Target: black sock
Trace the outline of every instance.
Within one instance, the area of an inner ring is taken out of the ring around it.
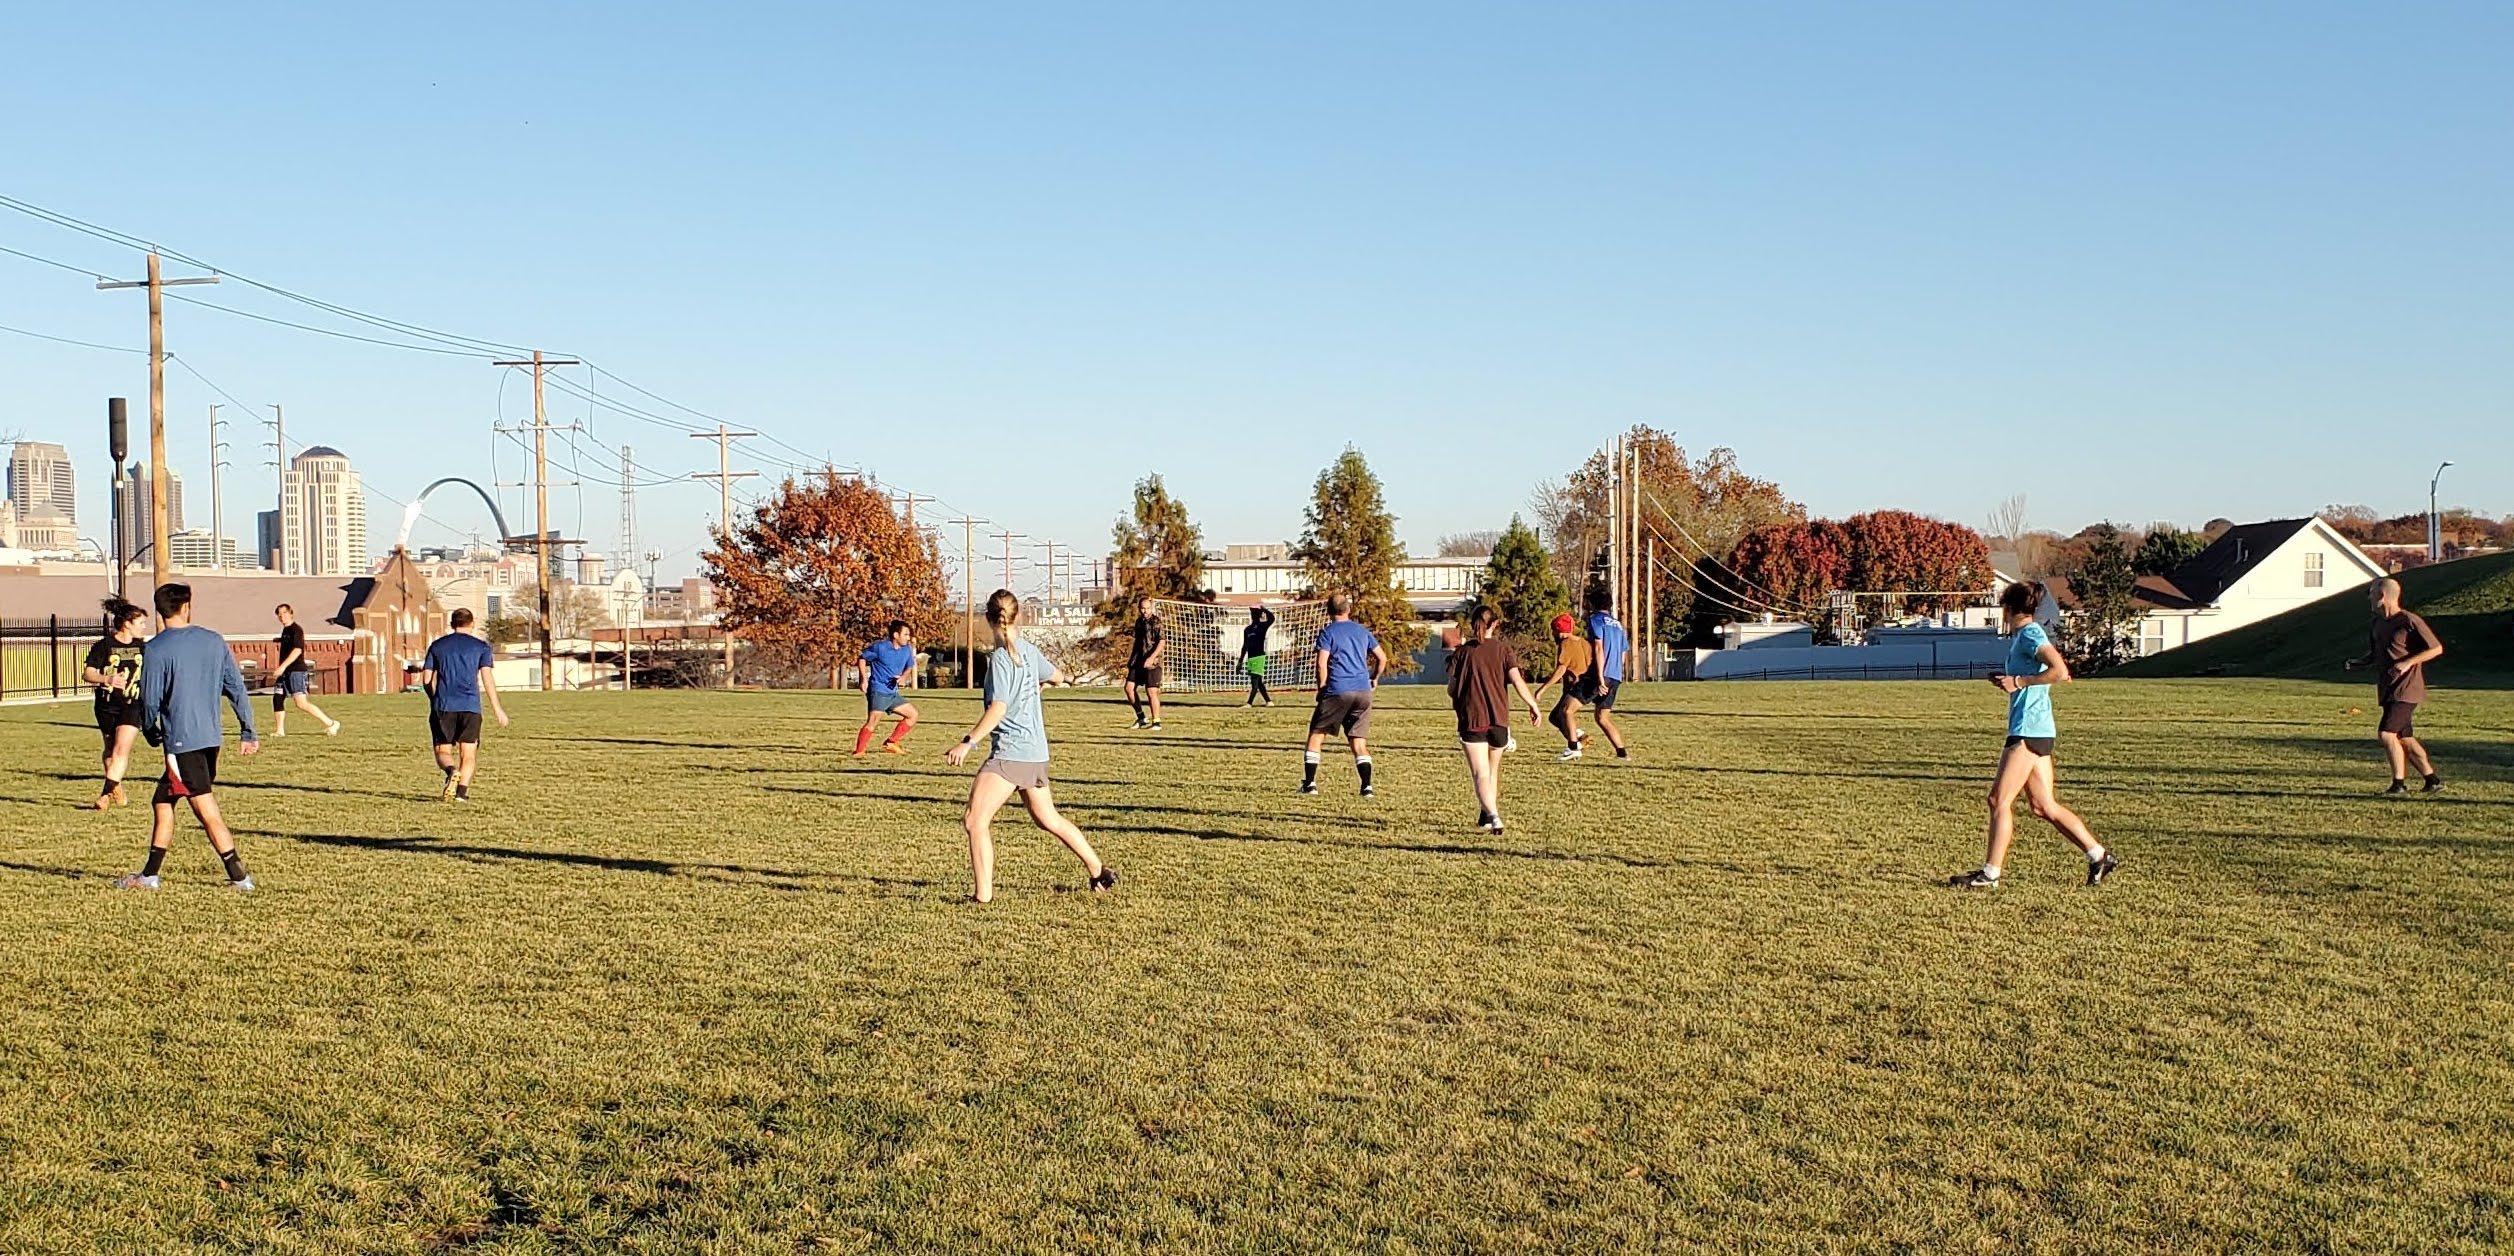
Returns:
[[[102,793],[109,794],[123,783],[119,779],[110,775],[102,776],[103,784]]]
[[[224,853],[220,857],[228,878],[231,882],[244,880],[248,876],[240,855],[240,850],[232,848]]]
[[[457,784],[456,789],[456,797],[465,799],[468,798],[468,784]]]
[[[1357,759],[1356,766],[1362,788],[1366,789],[1371,788],[1373,775],[1373,763],[1368,757]]]
[[[2396,776],[2392,781],[2392,788],[2399,789],[2405,788],[2405,777]]]
[[[165,848],[152,846],[149,850],[141,875],[146,876],[158,876],[164,858],[167,852]]]
[[[2424,776],[2424,783],[2428,785],[2434,785],[2440,782],[2440,775],[2432,771],[2428,771]]]
[[[456,769],[450,766],[441,766],[441,770],[449,783],[455,775]]]
[[[1303,785],[1307,786],[1314,785],[1319,765],[1317,761],[1311,760],[1304,763]]]

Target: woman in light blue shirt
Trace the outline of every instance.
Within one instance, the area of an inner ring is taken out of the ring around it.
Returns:
[[[2050,689],[2071,679],[2066,661],[2034,617],[2046,593],[2040,582],[2024,581],[2009,585],[2000,596],[2003,626],[2012,640],[2003,669],[1988,678],[2009,697],[2008,735],[1988,801],[1990,811],[1986,858],[1982,868],[1950,878],[1950,883],[1963,888],[1993,889],[1999,885],[2005,857],[2014,835],[2013,805],[2022,792],[2035,815],[2049,822],[2087,857],[2087,886],[2099,885],[2119,864],[2076,814],[2055,799],[2053,758],[2056,736]]]
[[[944,757],[954,766],[960,766],[980,738],[992,735],[992,753],[973,782],[964,816],[974,877],[974,901],[983,904],[993,899],[992,819],[1017,790],[1036,824],[1063,842],[1082,862],[1095,892],[1113,890],[1117,875],[1103,863],[1083,833],[1056,811],[1048,776],[1049,749],[1041,705],[1041,686],[1065,680],[1037,646],[1019,638],[1020,602],[1010,590],[998,589],[987,602],[986,617],[999,642],[990,657],[981,719]]]

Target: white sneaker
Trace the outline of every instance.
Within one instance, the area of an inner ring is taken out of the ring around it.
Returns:
[[[1584,756],[1581,747],[1575,746],[1560,753],[1557,757],[1557,762],[1565,762],[1579,759]]]
[[[252,879],[249,875],[241,879],[228,882],[230,890],[240,893],[252,893],[256,888]]]
[[[336,736],[342,727],[339,721],[333,721],[326,727],[326,736]]]
[[[130,890],[157,890],[160,886],[159,876],[134,873],[119,878],[115,883],[115,888]]]

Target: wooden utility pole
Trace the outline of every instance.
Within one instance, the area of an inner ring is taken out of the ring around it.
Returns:
[[[1646,679],[1656,680],[1658,676],[1657,623],[1656,619],[1657,601],[1656,597],[1657,571],[1655,551],[1655,535],[1645,542],[1646,598],[1643,614],[1645,627],[1642,633],[1647,671]]]
[[[546,692],[554,689],[554,658],[550,576],[546,459],[546,420],[544,373],[546,366],[578,365],[575,359],[550,359],[540,350],[534,350],[531,360],[500,360],[493,364],[500,367],[528,367],[532,368],[534,455],[536,588],[539,614],[539,647],[541,666],[541,689]]]
[[[1002,587],[1009,590],[1012,584],[1012,541],[1026,539],[1026,535],[1012,532],[997,533],[997,537],[1003,544],[1004,581]]]
[[[209,407],[210,426],[208,459],[210,466],[212,568],[223,572],[225,568],[223,540],[223,504],[221,470],[229,464],[220,456],[229,446],[219,438],[225,424],[218,417],[220,406],[213,402]]]
[[[1609,531],[1607,566],[1607,591],[1614,610],[1618,614],[1623,610],[1622,551],[1623,542],[1622,441],[1620,435],[1610,443],[1607,455],[1607,508]]]
[[[888,494],[891,501],[902,509],[904,521],[913,533],[915,526],[915,506],[921,502],[935,502],[936,498],[910,492]]]
[[[163,279],[160,255],[152,249],[147,256],[145,280],[135,281],[97,280],[98,290],[146,288],[149,329],[151,500],[151,539],[154,583],[160,587],[169,581],[172,568],[170,557],[170,490],[165,429],[163,291],[167,287],[218,283],[216,275],[170,280]]]
[[[1062,547],[1054,541],[1042,541],[1036,543],[1037,547],[1045,549],[1047,553],[1047,586],[1046,601],[1050,606],[1056,603],[1057,556]]]
[[[690,433],[691,438],[714,440],[719,446],[719,470],[714,473],[691,473],[690,479],[713,479],[718,483],[720,502],[719,529],[720,545],[730,546],[731,541],[730,518],[730,484],[736,479],[756,476],[754,471],[733,472],[729,465],[729,451],[732,440],[759,435],[753,431],[729,429],[720,421],[715,432]],[[723,653],[725,672],[725,686],[730,689],[734,683],[733,645],[729,630],[723,630]]]
[[[974,527],[986,520],[964,516],[946,522],[964,527],[962,566],[964,581],[964,601],[960,627],[962,642],[963,666],[962,678],[964,685],[974,685],[974,626],[977,609],[974,602],[974,577],[973,564]]]

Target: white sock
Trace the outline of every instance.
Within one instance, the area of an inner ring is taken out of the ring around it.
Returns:
[[[2107,852],[2105,847],[2099,844],[2085,853],[2089,863],[2099,862],[2104,858]]]
[[[1305,765],[1318,765],[1321,761],[1321,752],[1315,751],[1306,751],[1304,754],[1304,761]]]
[[[1994,881],[1999,879],[2001,875],[2001,868],[1996,865],[1985,864],[1981,871],[1986,878]]]

